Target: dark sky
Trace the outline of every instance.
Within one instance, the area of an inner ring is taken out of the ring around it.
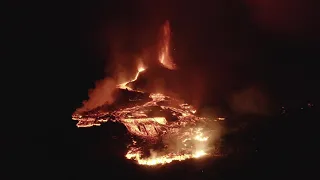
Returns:
[[[166,19],[170,20],[173,32],[174,58],[181,68],[189,71],[189,77],[201,81],[196,83],[200,92],[204,92],[209,99],[217,99],[216,96],[223,96],[237,89],[241,89],[253,86],[258,86],[275,99],[282,98],[286,101],[305,101],[314,99],[317,67],[315,63],[319,56],[319,38],[318,3],[313,1],[291,0],[260,0],[256,1],[244,0],[186,1],[130,1],[98,1],[72,4],[60,15],[66,27],[60,27],[62,22],[57,22],[56,28],[62,33],[61,44],[70,43],[68,51],[74,52],[70,58],[79,71],[74,70],[74,80],[83,83],[83,78],[90,82],[103,77],[106,71],[112,73],[115,68],[114,64],[122,63],[126,67],[134,67],[130,55],[140,53],[143,48],[152,47],[157,41],[159,28]],[[114,58],[114,54],[120,54],[120,56]],[[91,72],[79,75],[83,71]]]
[[[61,95],[61,101],[66,101],[73,107],[86,98],[87,90],[93,86],[95,81],[113,73],[115,65],[119,63],[126,67],[132,67],[132,59],[127,57],[140,53],[142,49],[154,46],[157,42],[159,28],[166,19],[170,21],[173,33],[174,58],[179,67],[187,72],[191,80],[201,93],[214,101],[219,96],[227,96],[234,91],[247,88],[253,86],[258,87],[275,99],[281,99],[293,101],[302,101],[313,100],[317,95],[316,80],[318,68],[316,64],[319,57],[319,18],[318,3],[310,0],[254,0],[174,1],[164,0],[160,1],[136,0],[118,0],[116,1],[103,1],[49,2],[35,3],[15,1],[9,3],[10,8],[7,14],[9,26],[8,44],[10,56],[33,68],[41,66],[45,68],[36,68],[45,80],[39,80],[36,84],[49,85],[45,89]],[[115,56],[119,59],[115,62]],[[67,101],[64,96],[69,97]]]

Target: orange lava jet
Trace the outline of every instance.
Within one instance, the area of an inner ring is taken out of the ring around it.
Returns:
[[[162,29],[162,40],[160,45],[159,56],[159,62],[165,67],[172,70],[177,68],[173,61],[171,56],[170,55],[170,43],[171,33],[169,21],[166,21]]]

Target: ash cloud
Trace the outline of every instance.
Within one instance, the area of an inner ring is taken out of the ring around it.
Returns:
[[[88,100],[83,102],[83,106],[76,111],[80,112],[89,111],[103,105],[107,104],[111,104],[114,102],[115,98],[114,91],[115,93],[116,87],[116,82],[114,79],[110,78],[105,78],[105,79],[98,81],[97,81],[94,89],[90,89],[88,93],[89,97],[89,99]]]

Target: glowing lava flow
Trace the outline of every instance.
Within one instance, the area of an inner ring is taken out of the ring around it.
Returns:
[[[198,151],[193,154],[185,154],[181,155],[175,154],[169,154],[158,157],[143,159],[141,158],[141,154],[142,153],[138,152],[129,151],[126,156],[128,159],[132,159],[136,160],[139,164],[144,165],[152,166],[154,165],[170,163],[173,161],[181,161],[192,158],[198,158],[203,156],[207,154],[203,150],[199,150],[201,151]]]
[[[141,105],[135,105],[132,107],[125,108],[110,112],[105,112],[101,110],[86,113],[85,115],[73,114],[73,119],[78,121],[77,127],[82,127],[99,126],[100,124],[109,120],[122,123],[136,140],[133,140],[131,144],[128,145],[128,151],[125,158],[135,160],[138,164],[145,165],[152,165],[165,164],[174,161],[180,161],[192,158],[199,158],[208,154],[209,147],[208,145],[211,137],[216,135],[212,130],[205,127],[210,123],[212,123],[211,119],[195,116],[195,109],[189,105],[159,93],[149,94],[151,100]],[[171,113],[173,118],[169,118],[149,115],[156,111],[161,113],[165,111]],[[153,155],[151,152],[151,156],[146,155],[148,151],[152,151],[152,145],[158,146],[159,143],[164,145],[162,149],[153,150]]]
[[[140,73],[146,70],[143,66],[142,66],[138,68],[138,71],[135,76],[134,79],[131,80],[120,84],[116,86],[121,89],[126,89],[134,91],[133,90],[133,89],[127,86],[128,84],[137,80],[139,76]]]

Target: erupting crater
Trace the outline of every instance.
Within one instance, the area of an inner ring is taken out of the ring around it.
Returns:
[[[134,82],[139,78],[139,74],[147,69],[141,65],[138,67],[136,76],[131,80],[117,85],[118,91],[118,96],[125,97],[120,106],[117,101],[112,104],[100,106],[94,109],[85,111],[75,111],[71,118],[78,121],[77,127],[86,127],[99,126],[103,123],[108,121],[119,122],[125,126],[132,137],[132,141],[128,146],[128,150],[125,156],[127,159],[131,159],[142,165],[150,165],[165,164],[174,161],[180,161],[192,158],[198,158],[209,155],[213,155],[215,151],[215,141],[218,137],[220,128],[219,121],[222,118],[215,119],[203,117],[199,115],[194,107],[180,100],[165,95],[160,93],[149,93],[135,90],[127,85]],[[169,22],[166,22],[163,29],[163,34],[162,47],[159,51],[159,61],[162,66],[173,71],[176,67],[169,54],[170,29]]]

